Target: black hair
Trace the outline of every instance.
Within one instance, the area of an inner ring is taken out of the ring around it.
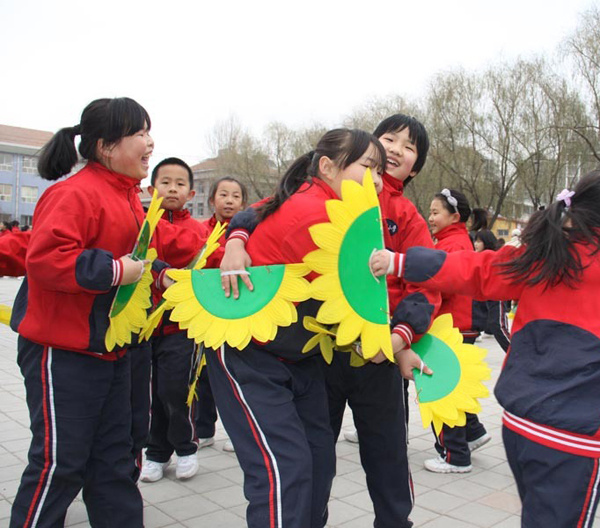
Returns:
[[[281,179],[274,194],[270,199],[256,210],[261,220],[273,213],[291,196],[298,190],[303,183],[319,177],[318,173],[319,161],[324,155],[332,160],[339,169],[344,169],[361,158],[371,143],[375,146],[379,154],[378,165],[384,170],[386,162],[386,156],[384,148],[375,136],[363,130],[341,128],[328,131],[322,136],[316,146],[315,150],[301,156],[293,162]]]
[[[399,113],[384,119],[376,128],[373,135],[379,138],[388,133],[396,133],[408,128],[410,140],[414,142],[416,146],[418,156],[413,167],[414,173],[419,173],[426,161],[429,148],[429,138],[425,126],[418,120],[414,117]],[[413,177],[408,177],[404,183],[408,184]]]
[[[444,191],[435,194],[434,199],[439,199],[445,209],[452,214],[459,213],[460,218],[460,222],[466,223],[471,213],[469,203],[465,195],[460,191],[452,189],[444,189]],[[455,199],[457,203],[456,207],[450,203],[447,196],[442,193],[445,191],[449,191],[451,197]]]
[[[154,168],[151,175],[151,185],[155,187],[155,182],[160,168],[167,165],[175,165],[180,166],[186,170],[188,174],[189,180],[190,189],[193,189],[194,184],[193,177],[193,173],[189,165],[185,162],[179,158],[174,157],[170,157],[164,159],[157,164]]]
[[[248,192],[246,186],[241,182],[235,178],[231,177],[225,176],[211,183],[208,199],[209,203],[214,201],[220,182],[232,182],[238,184],[241,190],[242,194],[242,204],[246,204],[248,199]]]
[[[99,161],[97,154],[97,148],[98,140],[102,140],[107,147],[119,142],[123,137],[130,136],[145,128],[150,131],[151,124],[150,117],[144,108],[132,99],[124,97],[111,99],[107,98],[95,100],[88,104],[82,113],[80,123],[73,127],[67,127],[58,131],[42,149],[38,162],[38,171],[42,178],[49,180],[56,180],[70,172],[78,160],[74,140],[77,135],[82,135],[78,151],[83,158],[90,161]]]
[[[572,288],[579,282],[584,268],[579,254],[574,247],[574,243],[584,243],[593,246],[593,256],[600,250],[600,179],[600,170],[595,170],[584,176],[575,187],[570,206],[563,200],[559,200],[534,213],[522,232],[521,241],[525,249],[519,256],[502,265],[503,272],[517,282],[524,282],[530,287],[543,282],[547,288],[563,282]]]
[[[488,229],[488,213],[485,209],[479,208],[473,208],[471,215],[471,230],[476,232],[482,230]]]
[[[491,230],[485,229],[481,229],[475,233],[475,240],[482,240],[485,250],[494,250],[498,249],[498,240]]]

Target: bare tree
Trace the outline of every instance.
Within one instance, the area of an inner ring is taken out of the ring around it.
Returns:
[[[573,130],[586,143],[590,153],[596,161],[600,163],[600,10],[599,6],[593,6],[581,15],[579,24],[574,33],[563,43],[563,50],[573,61],[582,90],[586,95],[589,117],[588,119],[573,124]]]

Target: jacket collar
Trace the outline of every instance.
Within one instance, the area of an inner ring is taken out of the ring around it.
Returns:
[[[383,177],[383,182],[384,186],[388,189],[390,193],[403,195],[404,191],[404,182],[392,177],[386,172],[384,172]]]
[[[459,223],[452,224],[446,227],[434,235],[434,236],[438,241],[459,234],[469,237],[466,227],[466,224],[463,222],[457,222]]]
[[[91,161],[86,164],[90,169],[101,176],[109,184],[117,188],[127,190],[135,188],[137,192],[141,192],[140,184],[140,180],[116,172],[109,169],[100,163]]]

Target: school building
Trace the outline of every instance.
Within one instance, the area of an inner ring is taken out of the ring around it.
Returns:
[[[42,146],[53,136],[52,132],[9,126],[0,124],[0,221],[7,221],[18,220],[21,226],[31,225],[34,209],[38,199],[44,190],[54,183],[42,179],[37,172],[38,153]]]

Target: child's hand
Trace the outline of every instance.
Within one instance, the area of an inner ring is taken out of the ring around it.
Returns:
[[[407,347],[406,343],[398,334],[392,333],[391,338],[392,345],[392,349],[394,356],[398,352],[402,350]],[[370,361],[376,364],[382,363],[384,361],[388,359],[383,352],[384,351],[379,351],[377,355],[370,359]]]
[[[225,252],[220,266],[222,286],[227,298],[232,290],[234,299],[239,298],[238,277],[240,277],[249,290],[253,291],[253,285],[245,268],[251,266],[252,262],[250,257],[246,251],[244,241],[234,238],[226,243],[225,248]]]
[[[384,249],[376,252],[372,255],[370,261],[370,265],[372,273],[376,276],[381,276],[387,274],[389,269],[392,255],[390,251]]]
[[[146,260],[141,261],[132,259],[128,256],[124,256],[119,259],[122,263],[123,271],[122,278],[120,282],[121,285],[125,285],[132,284],[138,282],[141,278],[145,269],[145,265],[150,261]]]
[[[428,375],[433,374],[433,371],[426,365],[422,361],[418,355],[410,348],[406,348],[395,355],[396,361],[399,367],[402,377],[410,380],[414,380],[413,369],[422,369],[422,372]]]

